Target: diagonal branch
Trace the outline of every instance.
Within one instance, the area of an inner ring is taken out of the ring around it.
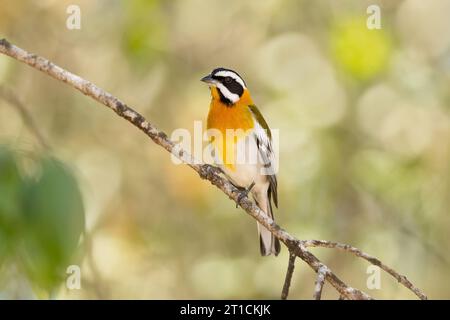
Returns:
[[[324,265],[316,256],[309,252],[303,243],[278,226],[272,219],[264,214],[248,197],[235,187],[226,179],[220,175],[220,170],[210,165],[202,164],[194,159],[192,155],[170,140],[166,134],[158,129],[141,115],[116,97],[97,86],[91,82],[60,67],[48,60],[35,54],[30,53],[10,43],[5,39],[0,39],[0,52],[28,65],[54,78],[67,84],[111,109],[118,115],[128,121],[142,131],[156,143],[174,155],[198,173],[201,178],[209,181],[244,209],[247,213],[264,226],[288,248],[290,252],[304,261],[316,272]],[[372,299],[369,295],[359,290],[348,286],[330,270],[326,274],[325,279],[338,291],[340,295],[348,299]]]

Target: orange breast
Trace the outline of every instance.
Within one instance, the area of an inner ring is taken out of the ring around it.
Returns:
[[[245,90],[241,98],[236,104],[229,106],[221,102],[219,95],[216,88],[212,87],[211,89],[212,99],[207,121],[207,129],[216,129],[221,135],[222,139],[217,139],[218,137],[214,135],[209,136],[225,166],[234,171],[235,157],[235,146],[238,140],[245,137],[248,134],[249,130],[254,128],[254,122],[252,114],[248,106],[252,102],[247,90]],[[232,129],[227,133],[227,129]]]

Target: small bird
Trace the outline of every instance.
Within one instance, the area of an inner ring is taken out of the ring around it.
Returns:
[[[251,192],[254,200],[259,207],[265,214],[273,219],[272,201],[278,208],[276,168],[276,161],[272,146],[272,138],[271,131],[261,113],[253,102],[245,82],[237,72],[224,68],[217,68],[200,80],[207,83],[210,88],[212,97],[207,122],[207,130],[211,145],[214,151],[216,161],[220,168],[233,184],[247,193]],[[257,225],[260,242],[260,251],[262,256],[273,254],[277,256],[280,251],[280,242],[268,229],[258,223]]]

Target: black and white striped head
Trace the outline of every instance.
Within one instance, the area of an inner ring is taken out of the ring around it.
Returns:
[[[224,68],[216,68],[208,75],[200,80],[206,83],[211,87],[215,87],[216,88],[222,102],[228,105],[232,105],[239,101],[242,96],[246,90],[246,86],[245,82],[238,73],[232,70]]]

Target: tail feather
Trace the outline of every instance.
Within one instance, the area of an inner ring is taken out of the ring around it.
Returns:
[[[278,255],[281,249],[280,243],[278,239],[271,234],[272,235],[264,235],[267,233],[271,233],[264,227],[259,225],[259,222],[258,225],[260,232],[260,252],[262,256],[268,256],[272,254],[276,256]],[[269,239],[267,238],[270,237]]]
[[[260,251],[262,256],[267,256],[273,254],[276,256],[279,254],[281,248],[279,240],[267,229],[259,223],[257,223],[258,231],[260,242]],[[255,199],[258,205],[267,215],[273,219],[273,215],[272,208],[269,197],[267,196],[263,199]]]

